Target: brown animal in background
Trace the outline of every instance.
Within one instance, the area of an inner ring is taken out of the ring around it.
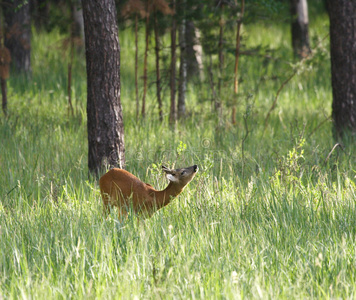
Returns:
[[[197,165],[195,165],[190,167],[178,169],[170,169],[162,165],[162,170],[165,172],[168,179],[170,181],[166,189],[159,191],[155,189],[150,185],[139,180],[136,176],[125,170],[117,168],[114,168],[110,170],[100,178],[99,182],[103,203],[104,213],[106,214],[110,212],[110,207],[117,206],[119,211],[119,218],[126,216],[131,207],[135,213],[142,213],[147,216],[151,216],[152,214],[170,203],[172,199],[179,195],[187,184],[194,178],[198,169]]]

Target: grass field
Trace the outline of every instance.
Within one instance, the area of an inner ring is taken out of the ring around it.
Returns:
[[[220,119],[212,109],[210,85],[195,85],[189,87],[187,98],[188,118],[170,129],[166,121],[161,124],[158,119],[154,85],[150,84],[147,119],[136,122],[134,99],[134,53],[133,32],[129,29],[120,32],[122,95],[125,129],[126,169],[157,188],[164,188],[167,182],[160,170],[160,163],[178,167],[198,164],[200,170],[195,178],[174,202],[150,218],[139,222],[132,214],[125,222],[119,222],[113,212],[108,219],[103,218],[101,201],[96,180],[87,176],[86,81],[84,56],[77,55],[73,77],[74,117],[68,114],[66,87],[67,54],[59,47],[64,36],[57,32],[33,34],[33,80],[14,76],[8,81],[9,117],[0,120],[0,299],[118,299],[170,299],[174,298],[223,299],[255,298],[259,299],[356,298],[356,211],[355,156],[354,145],[346,143],[343,151],[339,147],[331,151],[335,143],[332,137],[330,67],[327,39],[321,40],[328,32],[327,15],[311,18],[310,31],[312,47],[316,48],[314,58],[302,65],[292,63],[289,28],[286,24],[253,24],[243,27],[245,49],[259,45],[271,48],[273,60],[258,56],[242,56],[240,62],[240,91],[237,98],[232,93],[233,57],[227,56],[224,87],[222,97],[223,111]],[[282,90],[265,130],[265,118],[279,88],[296,67],[299,71]],[[231,124],[231,106],[237,107],[237,124]],[[164,87],[164,110],[168,114],[169,92]],[[149,53],[152,59],[151,76],[154,81],[153,53]]]

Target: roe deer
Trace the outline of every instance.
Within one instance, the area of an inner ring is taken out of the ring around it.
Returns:
[[[172,169],[162,166],[162,170],[165,172],[168,179],[170,181],[165,190],[158,191],[148,184],[143,182],[126,170],[114,168],[110,170],[100,178],[99,182],[103,203],[104,214],[110,213],[110,206],[117,206],[119,210],[119,218],[127,215],[128,211],[131,207],[135,213],[142,213],[150,216],[155,212],[170,203],[172,199],[180,194],[184,188],[194,177],[198,169],[197,164],[188,168]]]

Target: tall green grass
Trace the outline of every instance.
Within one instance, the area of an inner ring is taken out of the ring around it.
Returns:
[[[223,110],[221,119],[212,110],[210,85],[190,85],[187,100],[188,117],[171,128],[159,122],[153,84],[149,91],[147,119],[136,121],[134,108],[133,37],[131,30],[120,30],[122,97],[125,127],[126,168],[144,181],[162,189],[167,183],[159,169],[161,163],[179,167],[197,163],[200,169],[194,180],[176,200],[149,219],[139,221],[132,215],[120,222],[113,211],[108,219],[103,218],[101,201],[96,181],[88,176],[85,102],[86,97],[84,56],[76,57],[73,88],[75,116],[68,115],[66,92],[66,57],[57,46],[64,37],[55,31],[49,34],[37,33],[33,35],[33,77],[31,81],[15,76],[9,80],[9,118],[0,118],[0,297],[8,299],[28,298],[37,299],[184,298],[224,299],[257,298],[355,298],[356,285],[355,274],[356,256],[355,227],[355,155],[352,145],[346,143],[343,151],[338,147],[331,153],[334,142],[330,123],[331,105],[330,69],[327,42],[323,42],[313,60],[299,68],[299,72],[283,89],[265,131],[264,120],[278,89],[294,68],[286,26],[253,24],[244,27],[244,42],[247,47],[272,45],[274,59],[257,56],[241,56],[240,94],[236,99],[230,90],[232,57],[227,56],[226,83],[222,96]],[[326,16],[319,16],[310,27],[314,47],[327,30]],[[237,125],[230,124],[232,105],[237,106]],[[164,109],[168,113],[169,91],[165,91]]]

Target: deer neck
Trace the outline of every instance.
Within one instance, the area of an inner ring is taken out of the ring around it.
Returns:
[[[159,209],[167,205],[171,202],[171,200],[177,196],[182,192],[183,189],[184,188],[172,182],[171,181],[165,190],[159,191],[156,193],[155,194],[155,199],[157,208]]]

